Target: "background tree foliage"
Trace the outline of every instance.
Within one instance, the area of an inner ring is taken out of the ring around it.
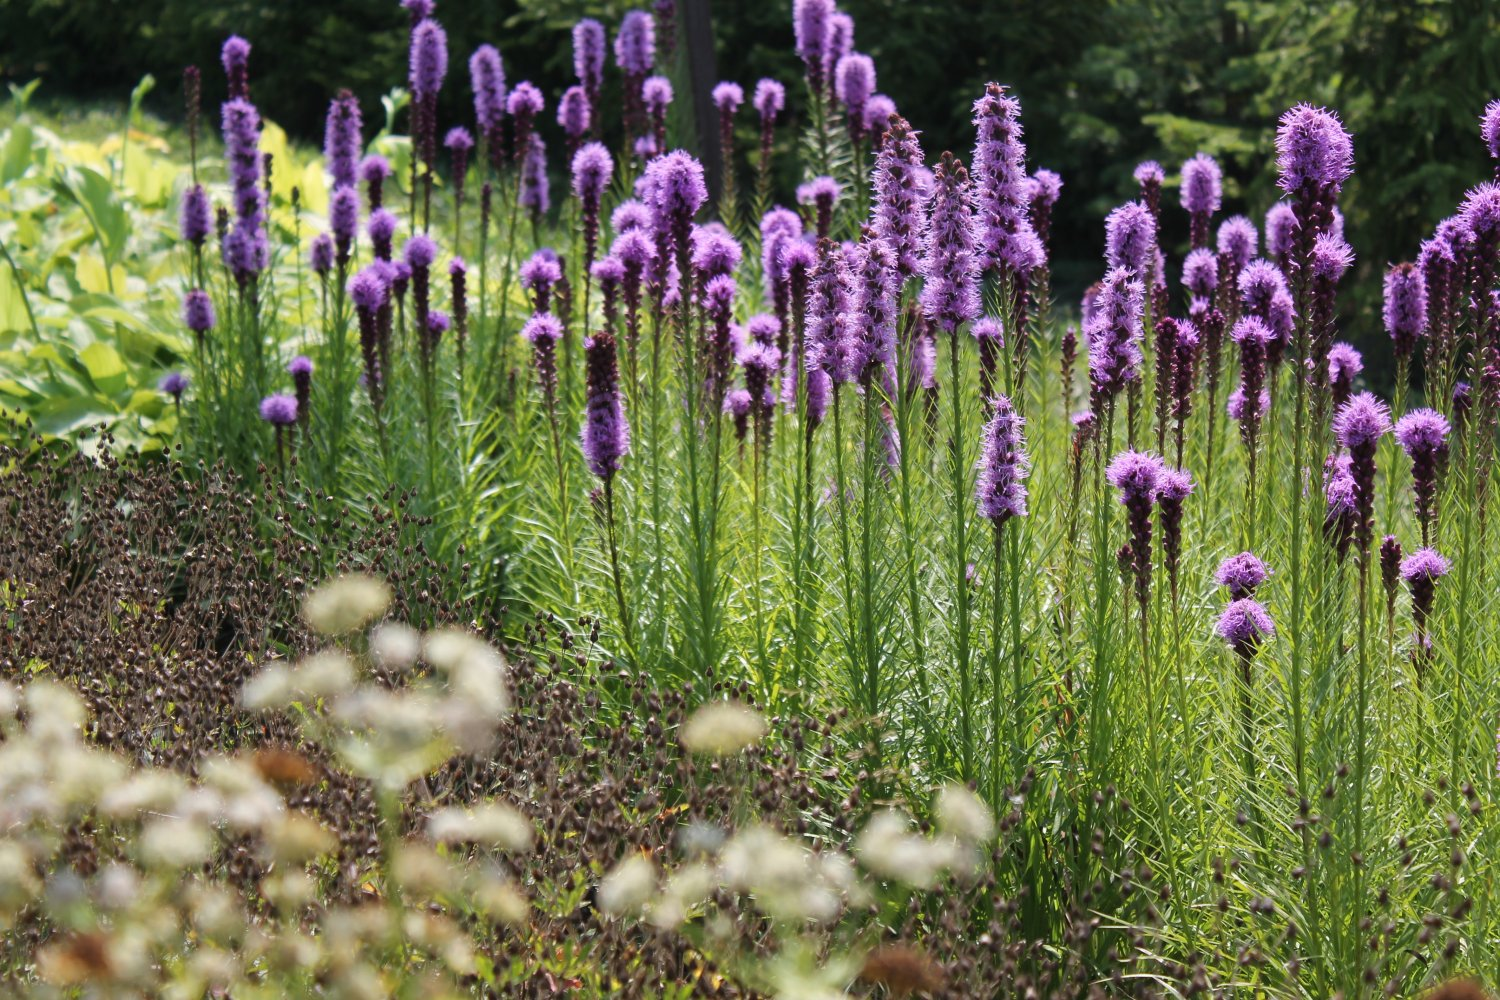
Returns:
[[[843,0],[857,23],[856,46],[876,58],[880,85],[922,132],[929,153],[970,148],[969,105],[988,79],[1010,83],[1023,101],[1032,165],[1056,168],[1067,182],[1055,225],[1057,288],[1070,299],[1101,274],[1102,217],[1134,192],[1131,170],[1141,159],[1159,159],[1174,182],[1177,164],[1200,149],[1218,156],[1226,169],[1226,209],[1260,220],[1276,193],[1267,166],[1276,116],[1304,99],[1338,108],[1355,135],[1358,170],[1344,200],[1349,238],[1361,257],[1345,302],[1347,331],[1379,356],[1379,280],[1386,263],[1413,257],[1419,240],[1453,207],[1463,190],[1492,173],[1475,124],[1484,103],[1500,95],[1500,6],[1487,0],[1336,0],[1315,4],[1258,0],[1015,0],[984,4],[915,0]],[[119,102],[142,74],[152,71],[163,84],[152,97],[160,114],[177,116],[178,67],[202,64],[209,108],[223,89],[215,65],[222,38],[235,31],[254,41],[253,88],[259,104],[294,134],[316,141],[328,97],[342,86],[355,90],[372,121],[390,81],[404,77],[406,21],[395,0],[220,1],[0,0],[0,74],[13,82],[45,77],[44,95]],[[572,75],[567,26],[588,13],[612,26],[632,3],[582,0],[510,0],[440,3],[452,57],[444,121],[471,120],[464,59],[484,40],[501,47],[509,80],[532,79],[554,99]],[[766,74],[790,81],[798,77],[788,1],[713,4],[719,76],[749,83]],[[1186,248],[1186,218],[1168,211],[1164,239],[1174,252]]]

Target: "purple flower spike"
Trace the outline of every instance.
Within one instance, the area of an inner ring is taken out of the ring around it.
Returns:
[[[714,87],[711,95],[714,105],[722,113],[735,114],[743,103],[744,99],[744,92],[742,87],[735,82],[723,81]]]
[[[326,233],[321,233],[314,238],[311,244],[309,252],[309,265],[312,271],[321,277],[327,275],[331,270],[334,264],[335,250],[331,236]]]
[[[1124,267],[1129,269],[1139,278],[1144,279],[1150,276],[1156,238],[1155,221],[1146,205],[1140,202],[1130,202],[1113,210],[1106,218],[1106,260],[1110,268]]]
[[[1352,138],[1336,115],[1328,110],[1300,103],[1286,112],[1281,118],[1276,138],[1277,166],[1280,174],[1279,187],[1292,195],[1306,190],[1336,195],[1353,171],[1353,147]]]
[[[576,146],[592,126],[592,113],[589,99],[586,92],[582,86],[575,85],[567,89],[560,100],[558,106],[557,120],[569,140],[570,146]]]
[[[572,34],[575,76],[590,99],[591,104],[596,104],[602,86],[606,45],[605,30],[598,20],[584,17],[573,26]]]
[[[1383,317],[1386,331],[1391,336],[1397,359],[1409,359],[1419,339],[1426,333],[1428,308],[1427,289],[1424,275],[1416,265],[1408,262],[1394,265],[1385,275]]]
[[[620,468],[622,460],[630,451],[630,431],[620,391],[616,344],[614,338],[606,331],[601,331],[585,342],[586,390],[586,409],[581,435],[581,447],[590,472],[608,483]]]
[[[1354,379],[1363,371],[1363,361],[1359,351],[1347,343],[1337,342],[1330,347],[1327,358],[1329,384],[1334,406],[1340,406],[1352,396]]]
[[[340,261],[348,261],[357,232],[359,203],[357,194],[352,186],[343,186],[336,189],[330,199],[329,208],[329,228],[335,242],[337,256]]]
[[[808,182],[798,186],[796,193],[798,204],[814,206],[816,231],[819,238],[827,237],[830,233],[834,207],[842,196],[842,187],[834,178],[827,176],[819,176]]]
[[[922,272],[921,254],[925,218],[926,196],[918,177],[923,165],[923,155],[915,134],[905,120],[898,118],[890,124],[889,141],[883,143],[876,159],[874,185],[874,228],[877,236],[886,242],[896,255],[898,268],[904,281]]]
[[[755,109],[763,120],[775,121],[784,110],[785,102],[785,88],[780,82],[769,78],[763,78],[756,83],[753,99]]]
[[[554,317],[543,312],[532,316],[522,328],[521,335],[533,345],[534,361],[539,381],[550,409],[555,402],[557,385],[556,346],[563,335],[562,324]]]
[[[691,221],[707,200],[708,195],[701,163],[685,151],[676,150],[655,159],[648,164],[643,179],[643,188],[656,225],[670,238],[672,246],[680,253],[688,253]]]
[[[1285,202],[1278,202],[1273,204],[1267,212],[1265,220],[1266,244],[1267,253],[1279,261],[1285,261],[1291,250],[1298,228],[1297,216],[1292,206]]]
[[[1193,295],[1206,299],[1211,299],[1218,287],[1218,256],[1211,250],[1205,247],[1198,247],[1190,252],[1184,260],[1183,269],[1183,283]]]
[[[1338,445],[1349,450],[1372,450],[1378,439],[1391,430],[1390,414],[1387,406],[1370,392],[1363,392],[1353,397],[1338,410],[1333,419],[1333,429]]]
[[[163,393],[172,396],[175,403],[180,403],[181,399],[189,384],[188,376],[181,372],[171,372],[162,377],[158,384],[158,390]]]
[[[522,161],[520,203],[536,219],[547,213],[550,208],[549,180],[546,165],[546,153],[545,144],[539,135],[532,132]]]
[[[825,50],[830,19],[834,14],[834,0],[793,0],[793,22],[796,52],[805,64],[808,81],[813,91],[819,92],[824,74]]]
[[[1437,510],[1438,478],[1442,473],[1448,454],[1448,439],[1452,428],[1444,416],[1433,409],[1421,408],[1412,411],[1401,418],[1395,425],[1395,438],[1412,462],[1413,487],[1416,501],[1416,512],[1421,525],[1424,543],[1430,542],[1432,526]]]
[[[273,394],[262,399],[259,405],[259,414],[261,419],[278,427],[284,427],[293,424],[297,421],[298,406],[296,398],[288,394]]]
[[[1151,509],[1157,501],[1162,478],[1166,468],[1159,457],[1135,451],[1127,451],[1114,456],[1106,470],[1106,480],[1119,491],[1119,502],[1126,508],[1130,540],[1119,552],[1120,564],[1133,572],[1137,600],[1144,614],[1148,604],[1152,561],[1151,536],[1152,532]]]
[[[1215,580],[1230,591],[1231,601],[1253,596],[1258,587],[1268,578],[1269,574],[1263,562],[1251,552],[1244,552],[1227,558],[1221,562],[1215,573]]]
[[[1216,628],[1217,634],[1243,659],[1247,661],[1252,658],[1262,643],[1275,634],[1274,622],[1261,604],[1249,598],[1241,598],[1230,603],[1219,618]]]
[[[1025,452],[1024,420],[1016,411],[1009,398],[1002,394],[995,396],[993,414],[984,431],[984,443],[975,490],[975,498],[979,513],[998,527],[1011,517],[1025,517],[1028,512],[1027,504],[1028,496],[1024,481],[1029,473],[1029,461]]]
[[[1432,651],[1428,627],[1433,607],[1437,581],[1447,574],[1450,568],[1449,561],[1432,548],[1423,548],[1404,559],[1401,564],[1401,576],[1407,583],[1412,596],[1413,620],[1416,632],[1414,654],[1419,669],[1424,669],[1431,659]]]
[[[1133,172],[1133,177],[1139,186],[1140,200],[1150,211],[1153,219],[1159,218],[1161,188],[1165,178],[1165,173],[1158,161],[1146,160],[1137,165]]]
[[[979,306],[976,263],[974,259],[974,227],[969,205],[969,177],[962,163],[946,152],[934,173],[934,190],[931,200],[931,216],[924,249],[923,273],[927,276],[918,301],[926,318],[944,332],[954,335],[960,326],[977,315]]]
[[[1349,453],[1350,470],[1356,489],[1357,516],[1354,535],[1361,552],[1367,557],[1373,540],[1373,514],[1376,447],[1380,438],[1391,429],[1389,410],[1383,402],[1368,392],[1355,395],[1338,409],[1332,421],[1336,442]]]
[[[215,326],[215,313],[212,300],[203,289],[192,289],[185,295],[182,308],[182,318],[185,326],[200,337]]]
[[[1231,217],[1221,224],[1217,236],[1217,251],[1228,260],[1231,273],[1223,277],[1229,281],[1237,280],[1238,274],[1257,253],[1258,235],[1254,225],[1246,216],[1239,215]]]
[[[1222,202],[1222,172],[1216,160],[1204,153],[1199,153],[1183,164],[1181,175],[1181,205],[1190,214],[1191,228],[1190,244],[1195,248],[1207,247],[1208,243],[1210,217],[1219,210]]]
[[[333,186],[337,188],[343,186],[355,187],[357,180],[357,168],[362,142],[362,121],[358,101],[350,91],[342,90],[330,105],[325,127],[324,155]]]
[[[228,81],[228,96],[231,101],[239,99],[248,99],[249,94],[248,81],[248,61],[251,50],[251,43],[238,36],[232,36],[223,43],[221,51],[221,62]]]
[[[1095,414],[1104,414],[1116,396],[1128,385],[1139,379],[1142,354],[1140,343],[1144,286],[1127,268],[1119,267],[1109,271],[1095,294],[1084,331],[1087,344],[1091,394],[1091,408]]]
[[[506,83],[502,60],[498,51],[492,45],[481,45],[470,58],[469,67],[476,123],[480,134],[487,146],[491,162],[498,165],[503,149],[502,126],[506,108]]]
[[[184,193],[180,214],[180,234],[183,241],[201,248],[211,229],[211,210],[207,194],[201,185],[195,184]]]
[[[977,228],[977,266],[980,271],[992,270],[1025,278],[1046,263],[1044,250],[1029,217],[1030,183],[1026,173],[1020,103],[997,83],[989,83],[985,94],[972,105],[976,139],[973,160],[974,221]]]
[[[866,125],[866,107],[876,88],[876,73],[873,60],[863,53],[851,53],[840,57],[835,66],[835,91],[839,101],[845,105],[851,138],[856,143],[863,141]]]
[[[414,94],[420,99],[430,98],[440,91],[446,75],[448,63],[447,36],[440,24],[429,18],[422,21],[412,33],[409,80]]]
[[[650,73],[655,61],[655,26],[653,16],[646,11],[636,10],[627,13],[622,20],[614,45],[617,64],[624,74],[642,77]]]

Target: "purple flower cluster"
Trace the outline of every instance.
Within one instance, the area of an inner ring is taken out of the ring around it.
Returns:
[[[608,331],[600,331],[585,342],[586,392],[586,409],[581,435],[581,447],[590,471],[607,483],[621,467],[621,461],[630,450],[630,429],[625,413],[619,383],[616,342]]]
[[[898,118],[889,125],[889,138],[881,147],[875,164],[873,223],[876,234],[887,243],[896,256],[897,266],[903,281],[923,272],[921,260],[923,233],[926,226],[926,194],[920,176],[923,166],[923,154],[915,133],[904,119]]]
[[[1045,251],[1029,219],[1030,183],[1026,173],[1020,102],[995,83],[989,83],[985,95],[975,101],[973,121],[977,134],[973,159],[973,198],[975,223],[978,228],[977,254],[979,270],[1011,274],[1024,278],[1045,264]]]
[[[1027,516],[1027,492],[1024,481],[1029,471],[1029,461],[1025,453],[1024,420],[1016,411],[1009,398],[1001,394],[995,397],[993,413],[984,431],[984,443],[975,490],[975,498],[980,516],[989,519],[998,527],[1011,517]]]
[[[1106,237],[1105,259],[1110,268],[1127,268],[1138,278],[1144,280],[1150,276],[1156,247],[1156,224],[1148,208],[1143,202],[1128,202],[1110,212],[1105,221]]]
[[[1230,603],[1222,613],[1216,625],[1217,634],[1225,641],[1238,656],[1247,661],[1252,658],[1264,640],[1274,636],[1275,628],[1272,619],[1262,605],[1250,598],[1241,598]]]
[[[1419,339],[1426,333],[1428,306],[1426,281],[1420,269],[1409,261],[1394,266],[1387,271],[1384,282],[1383,318],[1386,331],[1391,337],[1396,356],[1403,359],[1410,357]]]
[[[1218,164],[1213,158],[1203,153],[1199,153],[1184,163],[1181,172],[1181,205],[1190,215],[1191,230],[1190,243],[1195,248],[1205,248],[1208,244],[1210,218],[1220,209],[1222,201],[1222,173]]]
[[[1215,573],[1215,580],[1230,591],[1231,601],[1253,596],[1258,588],[1269,576],[1268,570],[1260,559],[1249,551],[1228,557],[1221,562]]]
[[[954,334],[960,326],[977,315],[979,303],[974,253],[974,227],[969,205],[969,178],[963,164],[948,153],[944,153],[942,161],[935,170],[930,219],[925,238],[922,270],[925,280],[919,299],[924,316],[945,333]]]

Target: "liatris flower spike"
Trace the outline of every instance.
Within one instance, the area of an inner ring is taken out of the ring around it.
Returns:
[[[184,297],[182,309],[182,318],[185,326],[194,333],[200,344],[203,336],[215,326],[215,313],[212,299],[203,289],[192,289]]]
[[[1137,165],[1133,172],[1133,176],[1139,186],[1140,200],[1148,209],[1154,219],[1159,218],[1161,189],[1165,178],[1165,173],[1158,161],[1146,160]]]
[[[606,331],[600,331],[585,342],[586,387],[586,411],[581,436],[581,447],[590,471],[602,480],[609,481],[620,468],[620,464],[630,447],[630,431],[620,391],[615,339]]]
[[[979,306],[976,263],[974,257],[974,228],[969,203],[969,178],[962,163],[946,152],[935,171],[931,216],[923,260],[923,272],[926,276],[919,301],[925,317],[944,332],[955,334],[960,326],[977,315]]]
[[[1371,393],[1365,392],[1356,395],[1338,409],[1333,420],[1333,429],[1337,443],[1348,452],[1351,462],[1350,473],[1357,489],[1358,520],[1356,526],[1356,540],[1362,553],[1368,555],[1373,539],[1373,513],[1376,446],[1380,438],[1391,429],[1389,409]]]
[[[604,192],[612,176],[614,165],[608,150],[601,143],[591,142],[581,147],[572,160],[572,186],[582,209],[582,221],[585,244],[585,267],[591,267],[597,253],[600,218],[600,206]]]
[[[1132,570],[1135,578],[1137,599],[1144,611],[1148,603],[1152,560],[1151,533],[1151,511],[1158,498],[1159,484],[1165,468],[1160,458],[1150,454],[1134,451],[1127,451],[1114,456],[1106,470],[1107,481],[1119,491],[1119,502],[1126,508],[1130,540],[1119,552],[1121,564]]]
[[[606,41],[604,28],[596,19],[582,18],[573,26],[572,35],[575,74],[587,97],[591,107],[597,107],[603,79]]]
[[[1448,439],[1451,429],[1449,422],[1441,413],[1429,408],[1420,408],[1407,413],[1395,424],[1395,438],[1412,462],[1413,487],[1416,503],[1416,511],[1421,527],[1424,544],[1430,544],[1437,512],[1438,482],[1448,455]]]
[[[839,58],[834,69],[835,94],[845,106],[847,115],[847,125],[852,141],[857,144],[862,142],[865,136],[867,103],[874,94],[876,85],[876,74],[873,60],[865,54],[852,52]]]
[[[1363,370],[1362,356],[1355,348],[1345,342],[1336,342],[1330,348],[1327,356],[1328,378],[1332,401],[1335,407],[1342,405],[1352,395],[1354,380]]]
[[[210,202],[204,188],[199,184],[195,184],[184,193],[181,206],[180,221],[180,234],[183,241],[191,244],[200,251],[212,227]]]
[[[1026,174],[1020,103],[998,83],[988,83],[985,94],[973,103],[973,120],[976,131],[972,193],[977,234],[977,269],[1025,278],[1046,262],[1042,247],[1029,218],[1030,182]]]
[[[997,527],[1010,518],[1026,516],[1028,496],[1024,481],[1029,472],[1029,461],[1025,451],[1024,420],[1016,411],[1009,398],[1001,394],[994,397],[994,412],[984,431],[984,443],[975,490],[975,498],[980,515],[992,521]]]
[[[1396,596],[1400,580],[1400,564],[1402,560],[1402,547],[1398,539],[1393,535],[1386,535],[1382,540],[1379,550],[1379,559],[1382,583],[1386,596],[1388,623],[1393,622]]]
[[[1130,202],[1113,210],[1106,219],[1106,260],[1110,268],[1122,267],[1129,268],[1137,278],[1144,280],[1151,275],[1156,236],[1155,222],[1147,207],[1142,202]]]
[[[1420,670],[1430,661],[1432,654],[1431,642],[1427,627],[1433,607],[1437,581],[1448,573],[1451,564],[1433,548],[1423,548],[1403,559],[1401,566],[1401,576],[1406,582],[1411,593],[1414,626],[1416,634],[1413,655]]]
[[[295,397],[297,405],[298,422],[305,431],[310,419],[311,380],[314,369],[313,362],[306,355],[298,355],[288,364],[287,369],[293,380]]]
[[[331,103],[326,121],[324,151],[326,164],[333,187],[349,186],[356,186],[358,162],[362,145],[362,121],[358,101],[350,91],[342,90]]]
[[[175,404],[180,404],[181,398],[189,384],[188,376],[181,372],[172,372],[162,377],[158,384],[159,391],[172,397]]]
[[[277,427],[284,427],[295,423],[297,419],[297,402],[294,396],[287,394],[273,394],[262,399],[259,405],[259,412],[261,419]]]
[[[1394,266],[1386,273],[1384,285],[1383,319],[1386,331],[1390,335],[1397,358],[1403,360],[1409,359],[1418,341],[1426,332],[1428,303],[1426,284],[1423,274],[1416,265],[1406,262]]]
[[[1273,621],[1262,605],[1250,598],[1241,598],[1230,603],[1219,618],[1216,628],[1218,634],[1242,660],[1247,662],[1252,659],[1262,643],[1275,634]]]
[[[895,252],[898,269],[904,281],[922,273],[923,231],[925,227],[926,199],[919,175],[923,167],[923,154],[915,134],[905,120],[899,118],[891,123],[888,141],[883,144],[876,158],[874,185],[874,227],[876,234]]]
[[[1199,153],[1183,165],[1181,173],[1181,205],[1190,215],[1191,230],[1190,241],[1193,248],[1206,248],[1208,244],[1210,219],[1219,209],[1222,202],[1222,174],[1218,164],[1213,158],[1203,153]]]
[[[1177,598],[1177,576],[1181,558],[1183,505],[1186,498],[1192,493],[1194,486],[1191,476],[1185,471],[1168,467],[1163,467],[1157,481],[1157,500],[1162,532],[1162,547],[1164,562],[1168,571],[1173,598]]]
[[[333,267],[335,256],[335,250],[332,238],[328,233],[321,233],[314,238],[309,249],[309,266],[312,271],[321,278],[326,277]]]
[[[1243,552],[1236,555],[1228,557],[1221,562],[1215,573],[1215,581],[1228,589],[1232,601],[1253,596],[1259,586],[1268,578],[1269,574],[1263,562],[1251,552]]]
[[[797,188],[796,195],[799,204],[812,206],[814,210],[815,224],[818,238],[829,237],[832,226],[833,211],[842,194],[842,187],[834,178],[827,176],[819,176]]]

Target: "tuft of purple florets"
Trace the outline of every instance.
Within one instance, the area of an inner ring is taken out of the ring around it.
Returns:
[[[1010,518],[1026,516],[1028,496],[1024,481],[1029,472],[1029,461],[1025,452],[1024,419],[1019,415],[1008,397],[1000,393],[995,397],[993,414],[984,430],[984,442],[975,489],[975,499],[980,515],[992,521],[997,527]]]
[[[1142,355],[1140,343],[1144,285],[1128,268],[1118,267],[1108,272],[1097,292],[1084,331],[1087,344],[1091,392],[1091,407],[1096,414],[1104,413],[1108,402],[1131,383],[1139,380]]]
[[[1180,194],[1182,207],[1191,214],[1210,216],[1219,210],[1222,202],[1222,173],[1217,162],[1213,157],[1201,152],[1184,163],[1181,172],[1181,190]]]
[[[192,289],[184,296],[182,308],[182,318],[185,326],[200,337],[215,326],[215,313],[212,300],[203,289]]]
[[[1145,279],[1151,274],[1156,236],[1155,221],[1146,205],[1140,202],[1129,202],[1113,210],[1106,218],[1106,260],[1110,268],[1124,267],[1130,269],[1138,278]]]
[[[568,88],[563,94],[558,104],[557,122],[569,139],[570,147],[575,146],[590,129],[592,122],[592,112],[589,99],[583,87],[578,84]]]
[[[189,384],[188,376],[181,372],[173,372],[166,374],[158,383],[158,390],[163,393],[172,396],[174,401],[179,403]]]
[[[1218,257],[1213,251],[1205,247],[1198,247],[1190,252],[1184,260],[1183,269],[1183,283],[1193,295],[1206,299],[1211,299],[1218,287]]]
[[[1298,230],[1298,223],[1295,211],[1288,202],[1276,202],[1268,209],[1265,220],[1266,244],[1267,253],[1279,261],[1284,261],[1291,250]]]
[[[1216,632],[1240,656],[1247,659],[1252,657],[1263,641],[1275,634],[1274,624],[1270,616],[1262,605],[1250,598],[1241,598],[1230,603],[1222,613],[1216,626]]]
[[[985,95],[975,101],[973,121],[977,133],[973,159],[974,167],[972,197],[977,238],[978,270],[1025,276],[1045,264],[1044,251],[1029,218],[1030,183],[1026,173],[1020,102],[997,83],[989,83]]]
[[[314,238],[311,244],[309,252],[309,266],[313,272],[321,277],[327,275],[333,267],[335,256],[335,250],[331,236],[326,233],[321,233]]]
[[[522,161],[520,199],[520,204],[531,212],[534,218],[543,215],[550,209],[550,189],[546,163],[545,143],[539,135],[532,133],[529,138],[525,155]]]
[[[277,427],[284,427],[296,423],[298,408],[296,398],[289,394],[273,394],[262,399],[259,405],[259,414],[261,419]]]
[[[926,197],[919,175],[923,165],[923,154],[916,135],[904,119],[897,118],[889,125],[889,140],[883,143],[876,159],[874,185],[875,200],[873,225],[877,236],[884,240],[896,255],[897,267],[904,281],[920,273],[923,233],[926,223],[925,217]]]
[[[1419,582],[1432,582],[1445,576],[1450,568],[1449,561],[1434,549],[1422,548],[1403,559],[1401,565],[1401,576],[1408,584]]]
[[[1300,104],[1285,112],[1280,121],[1276,139],[1279,186],[1288,193],[1297,193],[1305,190],[1336,195],[1353,170],[1353,145],[1351,137],[1334,112],[1307,104]]]
[[[1327,360],[1329,385],[1333,403],[1336,407],[1348,400],[1352,393],[1354,380],[1363,371],[1363,361],[1359,351],[1347,343],[1337,342],[1332,345],[1328,351]]]
[[[1247,551],[1228,557],[1221,562],[1215,573],[1215,580],[1230,591],[1231,601],[1253,596],[1258,587],[1266,580],[1269,574],[1263,562],[1252,553]]]
[[[184,193],[181,205],[180,218],[180,234],[183,241],[200,248],[210,232],[212,224],[210,203],[207,195],[201,184],[195,184]]]
[[[630,430],[620,393],[616,343],[609,331],[600,331],[585,342],[586,391],[586,412],[580,435],[582,451],[590,471],[607,483],[620,468],[622,459],[630,450]]]
[[[1394,266],[1387,271],[1384,282],[1383,318],[1386,331],[1390,335],[1397,358],[1410,358],[1418,341],[1426,333],[1428,306],[1426,282],[1422,271],[1409,261]]]
[[[440,91],[446,75],[448,63],[447,36],[441,25],[429,17],[423,20],[412,32],[410,56],[409,79],[414,95],[420,99],[432,98]]]
[[[785,108],[785,88],[780,82],[769,78],[763,78],[757,82],[754,92],[753,105],[763,121],[774,122]]]
[[[834,0],[793,0],[793,22],[796,52],[805,64],[808,79],[814,91],[818,91],[823,78],[829,21],[834,14]]]
[[[1221,224],[1217,236],[1217,248],[1219,253],[1227,258],[1232,272],[1227,278],[1237,278],[1238,272],[1244,268],[1257,253],[1258,235],[1254,224],[1245,216],[1237,215],[1231,217]]]
[[[332,184],[335,188],[343,186],[354,187],[357,182],[357,168],[362,142],[362,121],[358,101],[350,91],[342,90],[331,103],[325,126],[324,156]]]
[[[1353,397],[1336,411],[1333,421],[1333,430],[1339,446],[1353,451],[1373,448],[1378,439],[1391,430],[1389,408],[1370,392],[1363,392]]]
[[[240,36],[231,36],[224,43],[221,49],[221,61],[228,83],[228,96],[231,101],[248,98],[248,61],[251,50],[251,44]]]
[[[863,137],[865,122],[865,109],[876,88],[876,72],[873,60],[863,53],[852,52],[839,58],[834,68],[835,95],[846,107],[851,133],[857,143]]]
[[[1500,160],[1500,100],[1490,101],[1486,107],[1480,119],[1481,129],[1481,137],[1491,158]]]
[[[1430,541],[1437,510],[1438,480],[1448,457],[1448,438],[1452,430],[1449,422],[1441,413],[1429,408],[1419,408],[1404,415],[1395,425],[1395,438],[1411,460],[1416,512],[1421,526],[1424,542]]]
[[[602,87],[606,42],[604,29],[600,22],[591,18],[582,18],[573,26],[572,33],[574,70],[576,77],[589,96],[592,103],[597,103],[597,97]]]
[[[647,11],[633,10],[624,16],[615,39],[614,48],[617,64],[625,74],[642,77],[650,73],[655,61],[655,24],[652,15]]]
[[[951,334],[978,314],[979,302],[974,254],[974,227],[969,205],[969,178],[962,163],[946,152],[935,172],[929,224],[924,242],[923,271],[926,279],[918,301],[926,318],[940,329]]]
[[[744,102],[744,90],[738,83],[724,81],[717,84],[713,89],[711,95],[714,104],[721,114],[725,113],[734,114]]]
[[[493,46],[486,44],[479,47],[472,55],[469,62],[470,78],[477,126],[487,145],[492,163],[497,161],[503,145],[501,131],[506,108],[506,83],[501,56]]]
[[[708,195],[701,163],[685,151],[676,150],[650,161],[642,178],[646,203],[652,212],[654,223],[662,232],[676,240],[684,241],[679,250],[684,252],[688,249],[685,242],[690,233],[689,227],[692,219],[707,200]]]

